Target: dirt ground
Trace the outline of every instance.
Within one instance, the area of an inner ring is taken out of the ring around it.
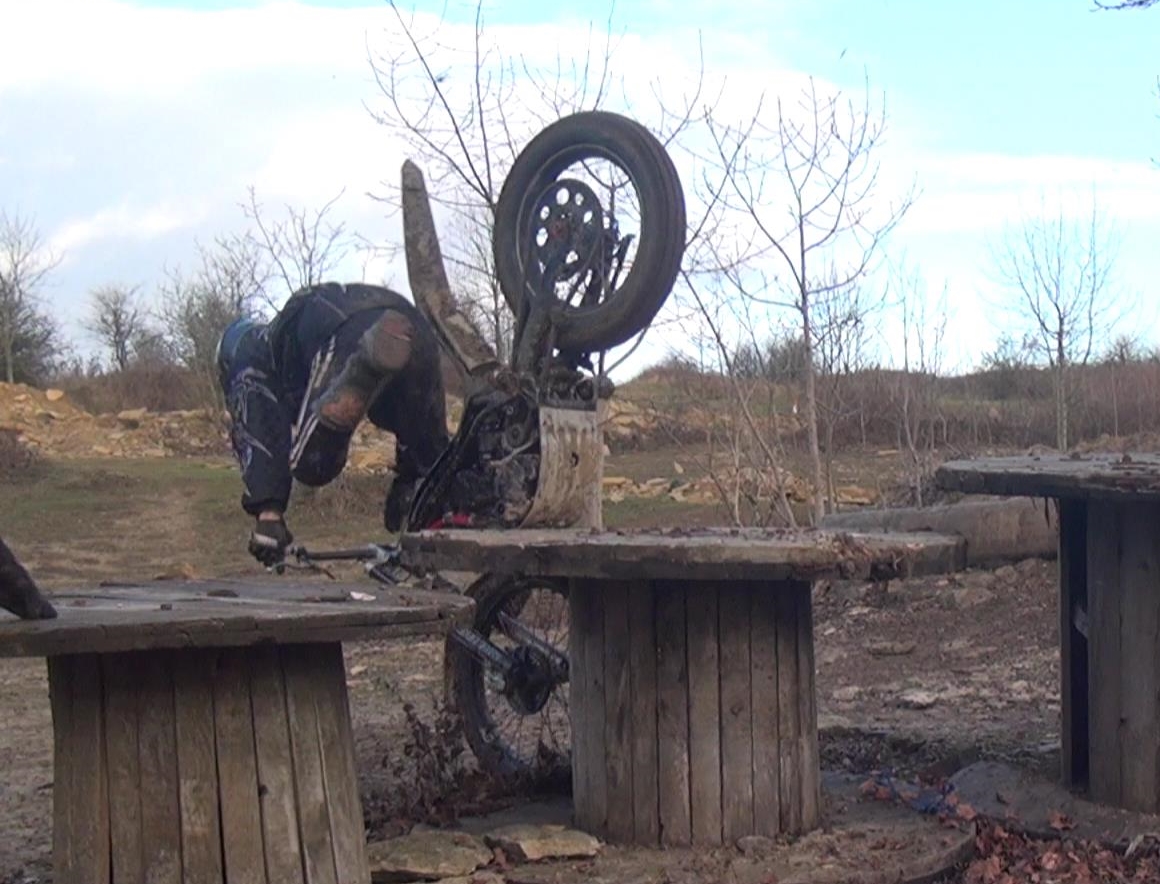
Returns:
[[[1053,562],[1030,561],[997,570],[892,583],[885,587],[856,584],[822,585],[816,591],[818,690],[824,766],[866,773],[883,767],[931,777],[948,774],[977,758],[1013,760],[1052,772],[1058,760],[1058,666]],[[0,483],[0,530],[48,589],[111,578],[132,579],[179,573],[189,576],[236,575],[253,571],[243,546],[247,524],[237,508],[237,475],[220,460],[80,462],[38,468]],[[408,644],[352,644],[346,649],[364,806],[376,834],[404,831],[416,819],[436,819],[450,811],[469,812],[490,796],[471,787],[471,760],[459,744],[441,737],[441,643],[427,641]],[[51,725],[43,660],[0,661],[0,764],[0,882],[50,882],[52,792]],[[298,503],[292,529],[317,546],[366,540],[366,526],[378,526],[378,487],[372,483],[369,494],[334,491]],[[666,505],[644,512],[639,501],[627,501],[607,510],[609,524],[711,522],[709,510]]]

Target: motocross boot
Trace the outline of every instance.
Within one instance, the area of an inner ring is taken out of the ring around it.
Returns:
[[[342,370],[318,400],[317,409],[319,423],[328,429],[343,433],[352,433],[363,419],[380,392],[406,365],[411,357],[415,328],[404,314],[388,309],[360,338],[355,350],[347,360]]]

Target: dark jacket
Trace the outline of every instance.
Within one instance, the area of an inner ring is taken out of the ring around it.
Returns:
[[[291,490],[290,450],[293,432],[304,416],[303,408],[316,356],[333,345],[331,377],[353,352],[363,331],[387,309],[403,312],[415,327],[411,360],[371,405],[368,417],[374,425],[396,435],[396,475],[413,480],[427,471],[449,440],[439,346],[433,330],[413,304],[398,293],[377,285],[326,283],[296,292],[268,325],[240,319],[222,336],[218,361],[221,382],[233,422],[231,439],[243,472],[243,508],[252,515],[272,506],[285,511]],[[333,444],[344,449],[350,438],[336,437]]]

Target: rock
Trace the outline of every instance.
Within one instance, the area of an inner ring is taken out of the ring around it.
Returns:
[[[857,486],[840,486],[835,489],[836,502],[841,505],[871,506],[877,503],[879,499],[878,491]]]
[[[835,689],[832,693],[833,699],[838,702],[851,702],[855,701],[861,696],[862,690],[857,686],[852,685]]]
[[[874,656],[903,656],[911,654],[917,647],[916,641],[875,641],[873,642],[868,642],[865,647],[868,653]]]
[[[678,475],[684,475],[685,471],[684,467],[678,462],[674,460],[673,465],[674,472]]]
[[[988,603],[994,598],[994,593],[982,586],[965,586],[951,590],[951,598],[955,606],[961,609],[967,609]]]
[[[897,705],[902,708],[918,710],[925,710],[931,708],[937,704],[939,698],[934,694],[928,691],[918,690],[909,690],[904,692],[898,697]]]
[[[774,840],[768,837],[751,835],[739,838],[736,843],[737,848],[746,856],[758,858],[767,857],[774,853],[777,846]]]
[[[116,415],[118,423],[123,427],[127,429],[139,429],[142,422],[148,414],[148,410],[144,408],[122,410]]]
[[[544,859],[585,858],[596,856],[600,849],[600,841],[589,834],[557,825],[536,825],[515,824],[501,827],[485,835],[485,840],[491,847],[501,849],[509,859],[522,862],[533,862]]]
[[[367,849],[373,884],[388,884],[392,882],[437,881],[443,879],[469,876],[476,870],[490,863],[493,858],[492,851],[479,839],[463,832],[427,831],[369,844]]]
[[[995,570],[993,575],[995,580],[1006,583],[1011,583],[1015,582],[1017,576],[1017,572],[1014,566],[1009,565],[1005,565]]]
[[[55,402],[63,399],[65,395],[64,391],[57,389],[47,389],[45,392],[45,399],[50,402]]]

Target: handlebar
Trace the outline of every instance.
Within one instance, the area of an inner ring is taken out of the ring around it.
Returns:
[[[373,543],[360,547],[310,552],[304,545],[294,544],[288,547],[282,560],[271,566],[270,570],[280,575],[288,569],[308,570],[325,574],[331,579],[337,579],[333,573],[319,563],[327,561],[355,561],[362,562],[368,574],[383,583],[396,584],[405,579],[406,570],[399,565],[400,549],[397,545],[389,546]]]

